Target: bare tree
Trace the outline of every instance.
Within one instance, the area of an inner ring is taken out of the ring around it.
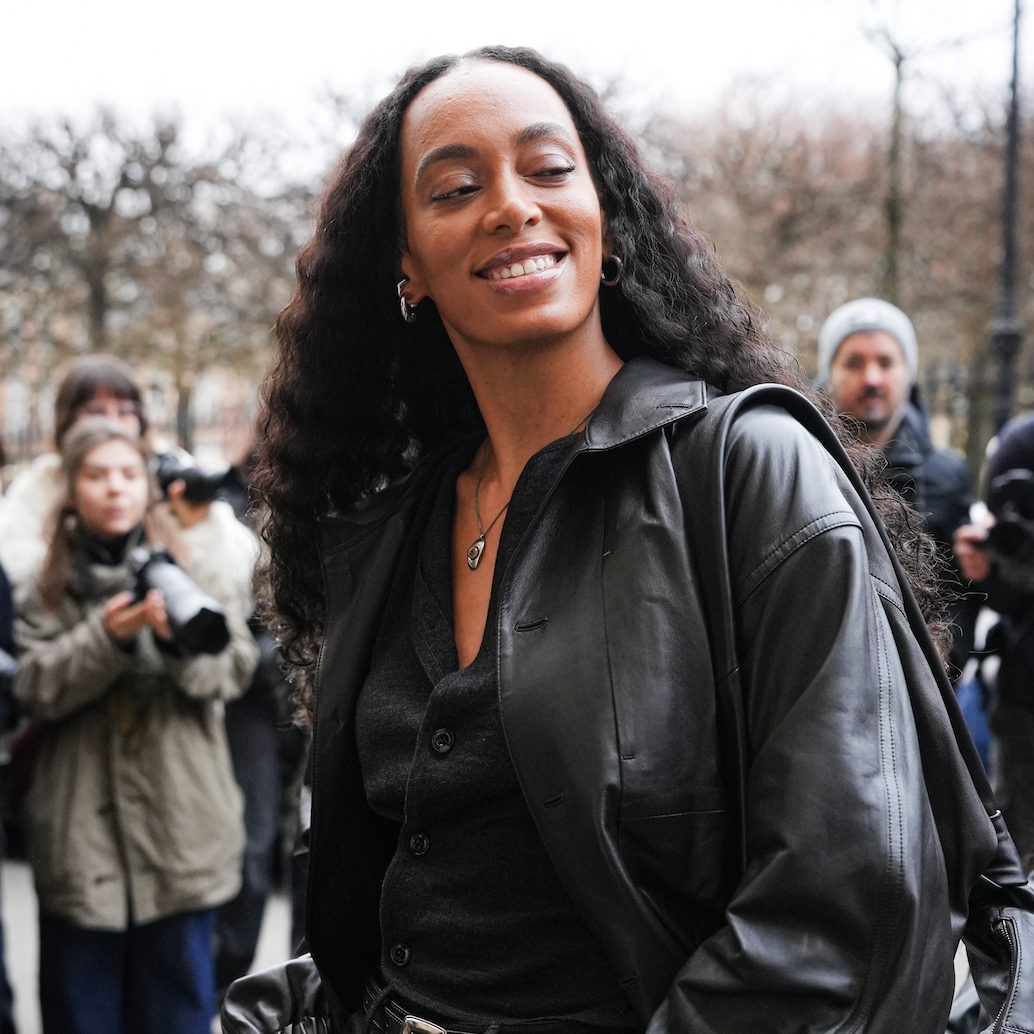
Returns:
[[[257,370],[267,362],[269,329],[290,288],[294,251],[307,232],[310,190],[284,182],[277,166],[283,143],[270,134],[239,128],[205,157],[187,152],[176,121],[157,117],[140,130],[105,112],[81,127],[68,120],[34,125],[25,135],[5,137],[0,145],[0,358],[21,362],[31,341],[45,342],[50,366],[71,351],[85,347],[108,350],[169,370],[177,392],[177,431],[189,444],[191,393],[198,374],[216,363]]]

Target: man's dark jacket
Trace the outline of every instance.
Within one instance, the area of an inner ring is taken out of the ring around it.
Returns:
[[[509,751],[534,821],[562,881],[605,949],[645,1027],[658,1032],[864,1031],[870,1034],[942,1034],[952,993],[952,960],[973,887],[997,849],[995,828],[962,761],[924,649],[910,629],[907,593],[862,500],[831,456],[800,423],[759,396],[730,423],[721,414],[737,396],[711,400],[702,383],[654,361],[638,359],[617,374],[501,579],[497,626],[499,703]],[[405,480],[322,525],[328,629],[317,672],[308,940],[339,1023],[360,1004],[363,974],[392,965],[377,922],[381,883],[398,834],[366,804],[355,740],[355,708],[402,543],[418,532],[418,502],[441,482],[442,463],[431,457]],[[727,570],[732,599],[723,615],[708,573]],[[1009,940],[1004,932],[981,945],[982,958],[999,960]],[[939,754],[937,780],[924,779],[922,752]],[[716,624],[735,630],[731,647],[716,651]],[[1007,997],[1010,968],[1006,963],[992,1011]],[[906,677],[926,679],[918,705]],[[732,686],[739,724],[727,721]],[[701,531],[699,517],[715,512],[715,525]]]
[[[954,531],[968,519],[971,483],[965,459],[950,450],[935,448],[931,440],[926,412],[913,400],[907,405],[894,437],[882,450],[888,465],[884,475],[904,499],[924,517],[928,531],[950,556]]]

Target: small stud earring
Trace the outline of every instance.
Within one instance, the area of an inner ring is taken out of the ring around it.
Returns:
[[[601,281],[604,286],[613,287],[621,280],[623,262],[617,255],[611,255],[603,261],[601,271]],[[609,263],[613,268],[613,272],[609,277],[606,270]]]
[[[409,281],[409,278],[404,276],[397,282],[397,293],[400,305],[401,315],[405,322],[410,323],[416,321],[416,306],[410,304],[404,293],[405,287]]]

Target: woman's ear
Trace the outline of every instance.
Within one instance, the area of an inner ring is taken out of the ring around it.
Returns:
[[[400,266],[403,275],[407,280],[402,290],[402,294],[410,306],[415,307],[428,295],[423,279],[417,271],[416,264],[408,251],[401,255]]]

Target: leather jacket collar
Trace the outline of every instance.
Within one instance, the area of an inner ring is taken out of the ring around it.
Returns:
[[[680,370],[647,357],[634,357],[624,364],[609,384],[598,406],[587,422],[583,439],[571,453],[607,451],[706,408],[709,393],[705,383]],[[410,474],[379,492],[358,501],[342,512],[328,514],[322,521],[321,552],[325,555],[346,547],[363,529],[374,527],[390,516],[409,497],[422,493],[437,467],[443,453],[456,445],[451,444],[428,455]]]

